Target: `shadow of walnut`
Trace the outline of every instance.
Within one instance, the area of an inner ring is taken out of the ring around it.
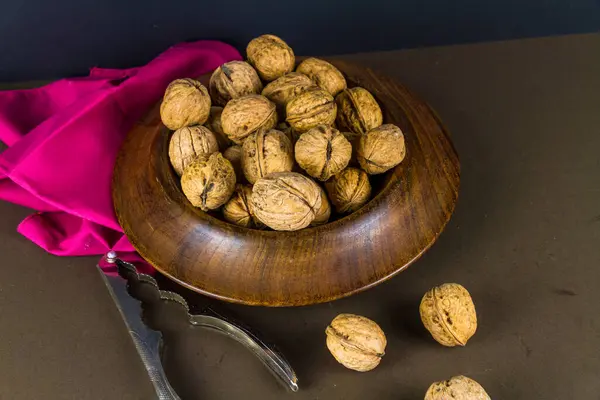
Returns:
[[[331,61],[346,75],[350,86],[361,86],[372,92],[382,107],[385,123],[397,124],[405,134],[407,154],[403,162],[385,175],[374,198],[357,212],[322,226],[291,232],[260,231],[237,227],[192,207],[180,190],[178,179],[170,167],[167,153],[169,132],[161,123],[157,105],[129,134],[117,159],[113,181],[113,196],[116,214],[129,239],[142,256],[164,274],[190,289],[224,300],[252,305],[277,306],[297,306],[329,301],[372,287],[406,268],[432,245],[448,221],[457,201],[460,169],[458,157],[447,133],[433,111],[402,86],[369,70],[345,62]]]

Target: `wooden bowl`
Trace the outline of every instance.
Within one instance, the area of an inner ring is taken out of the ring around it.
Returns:
[[[416,98],[404,87],[367,69],[343,62],[331,60],[346,76],[350,86],[363,86],[374,95],[382,107],[385,122],[397,124],[405,134],[407,156],[401,164],[381,178],[379,192],[363,207],[354,213],[322,226],[291,232],[261,231],[237,227],[191,206],[181,191],[178,178],[170,166],[167,151],[170,132],[161,124],[157,106],[130,132],[122,148],[116,164],[113,185],[114,206],[120,223],[133,245],[146,260],[162,273],[192,290],[227,301],[252,305],[275,306],[297,306],[330,301],[373,287],[403,270],[422,255],[438,237],[454,210],[458,195],[460,167],[458,157],[448,134],[430,107]]]

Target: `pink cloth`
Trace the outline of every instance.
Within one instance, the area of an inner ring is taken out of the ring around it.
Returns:
[[[124,70],[94,68],[87,77],[60,80],[40,88],[0,92],[0,138],[8,147],[0,156],[0,199],[16,203],[40,211],[24,219],[17,229],[20,233],[50,253],[61,256],[100,255],[113,248],[123,258],[133,260],[134,250],[122,231],[114,214],[111,196],[111,181],[114,163],[120,146],[128,131],[161,97],[169,81],[184,77],[197,77],[228,61],[241,59],[240,54],[231,46],[214,40],[175,45],[143,67]]]

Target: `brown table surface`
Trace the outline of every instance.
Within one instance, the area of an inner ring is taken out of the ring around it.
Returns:
[[[220,304],[222,310],[236,315],[279,346],[299,374],[301,392],[285,393],[254,357],[229,339],[181,324],[181,310],[167,305],[155,311],[150,319],[166,332],[165,366],[173,384],[184,399],[421,399],[431,382],[464,373],[480,382],[494,399],[598,399],[600,394],[600,207],[600,35],[593,34],[346,56],[350,60],[378,69],[404,83],[435,107],[451,132],[462,163],[462,183],[457,211],[439,240],[421,260],[395,278],[367,292],[331,303],[294,309],[270,309]],[[0,207],[0,399],[152,399],[154,393],[119,315],[94,268],[96,258],[59,258],[48,255],[15,232],[16,225],[31,211],[5,202]],[[418,304],[425,290],[443,282],[462,282],[473,294],[479,317],[479,331],[465,348],[444,348],[432,340],[419,322]],[[388,335],[388,349],[380,366],[371,373],[358,373],[344,369],[329,355],[324,343],[324,328],[340,312],[358,313],[376,320]],[[205,299],[178,288],[190,300],[203,303]]]

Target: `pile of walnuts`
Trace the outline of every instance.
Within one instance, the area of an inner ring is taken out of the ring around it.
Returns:
[[[172,82],[166,90],[160,110],[161,118],[165,126],[174,131],[169,146],[169,158],[176,173],[181,176],[181,188],[191,204],[205,211],[221,209],[225,220],[240,226],[260,229],[266,227],[276,230],[292,231],[328,222],[334,208],[338,214],[352,213],[364,205],[372,195],[369,175],[384,173],[399,164],[406,154],[403,132],[396,126],[384,123],[381,108],[371,93],[362,87],[348,88],[344,75],[329,62],[309,57],[297,66],[293,50],[281,39],[273,35],[264,35],[252,40],[247,47],[247,61],[232,61],[219,66],[212,75],[208,89],[194,79],[179,79]]]

